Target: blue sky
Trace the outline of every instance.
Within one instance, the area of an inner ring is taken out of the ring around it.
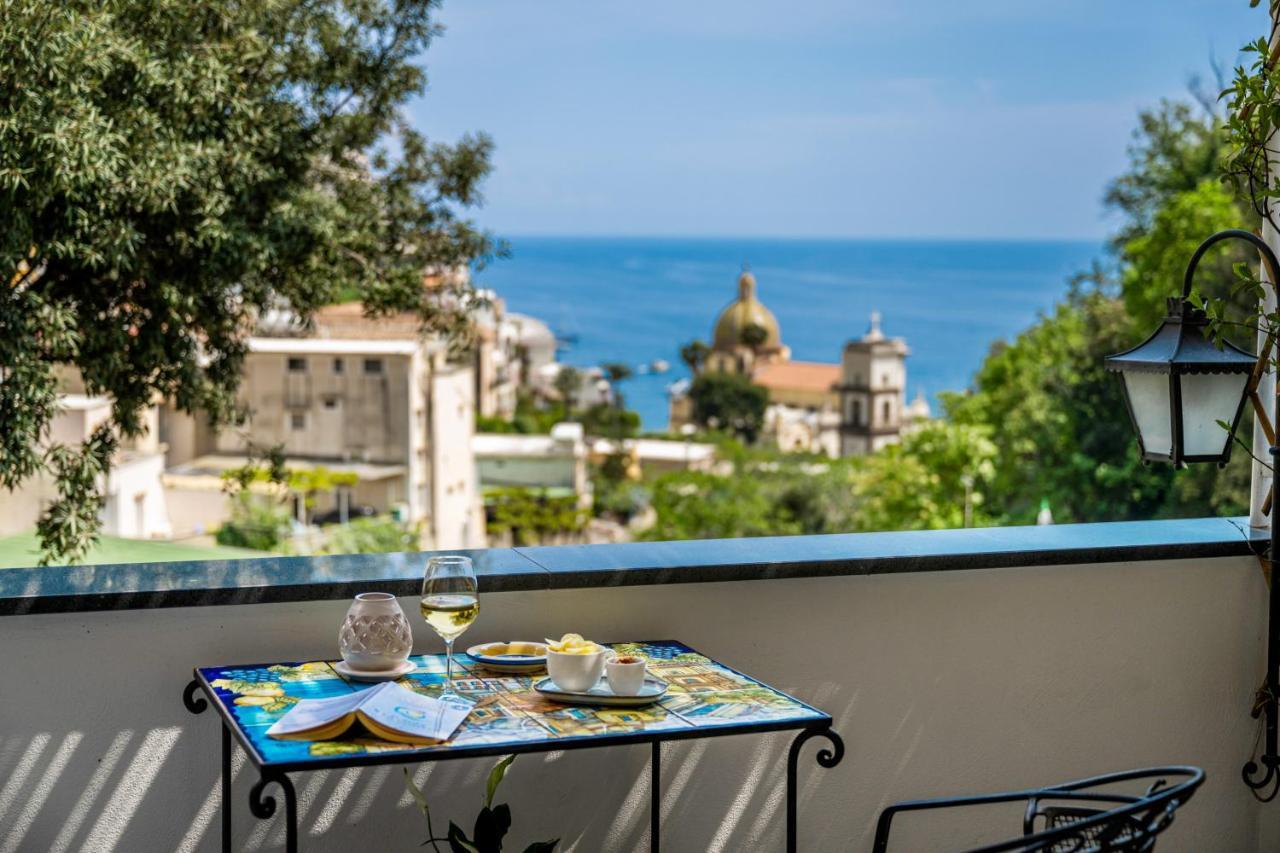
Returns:
[[[1098,238],[1111,228],[1100,203],[1106,181],[1123,169],[1136,112],[1164,97],[1184,96],[1190,76],[1200,74],[1212,90],[1211,56],[1229,72],[1241,44],[1265,32],[1265,12],[1241,0],[1084,0],[1066,3],[1019,0],[813,0],[768,4],[754,0],[651,0],[641,3],[577,0],[446,0],[439,18],[448,30],[426,53],[430,92],[411,107],[414,124],[443,142],[468,130],[485,129],[497,140],[496,165],[478,221],[502,234],[836,237]]]

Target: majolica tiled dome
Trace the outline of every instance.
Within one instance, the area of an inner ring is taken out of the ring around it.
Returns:
[[[765,340],[756,348],[764,350],[779,349],[781,345],[780,331],[776,318],[756,297],[756,280],[750,272],[744,270],[738,281],[739,297],[722,311],[714,327],[713,349],[729,351],[742,344],[741,336],[744,329],[753,325],[763,328],[766,334]]]

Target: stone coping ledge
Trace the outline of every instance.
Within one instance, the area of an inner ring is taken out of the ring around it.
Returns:
[[[1112,562],[1243,556],[1263,552],[1269,540],[1266,531],[1249,529],[1244,518],[1205,518],[1197,519],[923,531],[539,547],[440,552],[467,554],[474,559],[482,593],[696,582],[746,581],[808,577],[943,571]],[[0,569],[0,615],[348,599],[358,592],[376,589],[402,596],[417,596],[429,552],[11,569]]]

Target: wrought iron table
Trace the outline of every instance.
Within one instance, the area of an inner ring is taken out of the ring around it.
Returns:
[[[789,749],[787,768],[787,851],[793,853],[797,845],[797,766],[802,746],[811,738],[824,737],[831,745],[818,751],[817,762],[827,769],[839,764],[845,748],[828,715],[674,641],[612,644],[620,652],[646,655],[652,673],[668,682],[669,692],[659,703],[638,709],[567,706],[549,701],[531,687],[537,677],[492,674],[463,657],[455,657],[454,688],[477,702],[473,712],[448,742],[420,747],[390,743],[357,733],[348,738],[315,742],[280,741],[266,737],[266,728],[302,699],[330,697],[364,689],[372,685],[346,681],[326,661],[197,668],[182,697],[188,710],[198,715],[212,703],[221,719],[221,817],[222,851],[231,850],[231,770],[232,738],[242,747],[259,773],[249,795],[250,813],[263,820],[274,816],[277,801],[264,790],[275,783],[284,795],[287,853],[298,851],[297,799],[289,774],[307,771],[423,762],[643,743],[651,743],[650,848],[658,852],[661,756],[662,742],[764,732],[798,731]],[[427,695],[438,694],[445,680],[444,655],[423,655],[412,658],[416,668],[400,679],[401,684]]]

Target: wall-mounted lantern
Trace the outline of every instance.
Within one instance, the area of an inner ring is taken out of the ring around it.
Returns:
[[[1275,337],[1267,341],[1260,359],[1225,341],[1219,349],[1206,337],[1207,321],[1204,313],[1188,302],[1197,265],[1210,247],[1226,239],[1241,239],[1253,245],[1263,257],[1272,288],[1280,281],[1280,262],[1267,244],[1251,232],[1233,229],[1213,234],[1198,247],[1186,268],[1181,297],[1170,298],[1168,316],[1147,339],[1133,349],[1105,358],[1106,368],[1121,373],[1127,407],[1137,435],[1144,461],[1167,461],[1179,466],[1196,461],[1226,465],[1245,402],[1252,398],[1257,416],[1269,437],[1275,434],[1256,394],[1256,386],[1269,360]],[[1265,685],[1259,692],[1254,716],[1265,712],[1265,745],[1258,762],[1251,760],[1244,766],[1243,779],[1261,800],[1268,801],[1280,793],[1280,753],[1277,749],[1280,713],[1280,588],[1273,574],[1269,586],[1268,664]],[[1271,529],[1270,559],[1280,553],[1280,516],[1274,475],[1270,497]],[[1273,464],[1280,456],[1275,440],[1270,450]]]

